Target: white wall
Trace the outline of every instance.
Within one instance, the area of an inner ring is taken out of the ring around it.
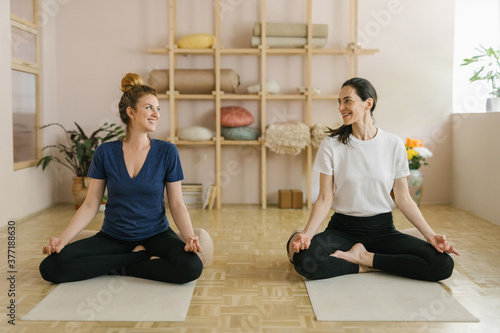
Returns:
[[[434,157],[428,160],[429,165],[421,168],[425,178],[422,202],[433,203],[447,203],[450,199],[450,167],[451,135],[449,123],[451,112],[453,68],[453,1],[434,1],[430,0],[410,1],[378,1],[365,0],[360,2],[360,40],[366,48],[377,48],[381,51],[374,56],[361,57],[359,74],[372,80],[379,93],[379,102],[375,113],[376,125],[398,135],[404,139],[410,137],[423,140],[425,145],[434,153]]]
[[[453,139],[452,146],[452,184],[451,188],[452,198],[452,204],[494,223],[500,225],[500,196],[498,192],[500,185],[500,179],[498,175],[500,162],[500,156],[497,152],[500,139],[500,112],[482,113],[483,114],[469,113],[454,114],[452,118]]]
[[[41,169],[29,168],[16,171],[13,170],[13,147],[12,114],[11,70],[10,23],[10,1],[0,1],[0,87],[0,98],[2,102],[0,132],[0,183],[2,187],[0,194],[0,226],[5,226],[10,219],[18,219],[34,213],[52,204],[55,197],[54,190],[57,185],[52,172],[42,172]],[[42,122],[54,120],[55,111],[53,95],[49,85],[55,68],[53,60],[54,55],[53,50],[42,48],[43,75],[44,97],[42,101],[43,115]],[[54,20],[47,20],[43,28],[46,32],[45,41],[50,45],[53,40]]]

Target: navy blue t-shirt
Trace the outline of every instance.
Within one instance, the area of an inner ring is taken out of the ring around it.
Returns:
[[[136,241],[151,237],[168,229],[169,225],[165,209],[164,190],[166,182],[175,182],[183,179],[183,173],[177,148],[174,144],[150,138],[151,146],[143,166],[135,178],[131,178],[126,168],[121,141],[114,141],[101,144],[96,150],[89,168],[88,177],[98,179],[105,179],[108,193],[108,200],[106,205],[104,222],[101,231],[115,238],[128,241]]]

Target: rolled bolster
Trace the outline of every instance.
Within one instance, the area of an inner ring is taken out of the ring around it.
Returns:
[[[176,69],[174,72],[174,90],[179,92],[181,94],[210,94],[216,90],[215,85],[215,71],[212,69]],[[163,69],[161,70],[154,70],[150,72],[147,81],[148,85],[155,89],[159,93],[166,93],[169,89],[169,69]],[[240,84],[239,76],[233,69],[221,69],[220,76],[220,90],[226,93],[236,93],[236,89]]]

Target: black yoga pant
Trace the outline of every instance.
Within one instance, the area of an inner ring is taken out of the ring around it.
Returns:
[[[195,253],[183,251],[185,244],[170,227],[168,230],[149,238],[139,241],[133,242],[118,240],[100,231],[94,236],[66,245],[59,254],[51,254],[42,261],[39,268],[42,277],[49,282],[59,283],[83,280],[107,274],[125,275],[165,282],[176,283],[186,283],[197,279],[201,274],[203,266],[201,261]],[[147,251],[130,252],[138,245],[143,245]],[[157,256],[161,258],[149,260],[153,256]]]
[[[437,281],[448,278],[451,274],[454,266],[452,258],[447,253],[440,253],[430,244],[420,239],[400,232],[395,229],[391,213],[386,213],[370,217],[354,217],[336,213],[332,217],[325,231],[314,236],[308,249],[294,254],[293,259],[294,266],[297,272],[308,279],[321,279],[359,272],[359,265],[331,256],[336,250],[347,251],[357,243],[362,243],[368,251],[374,253],[373,267],[386,272],[414,279],[430,281]]]

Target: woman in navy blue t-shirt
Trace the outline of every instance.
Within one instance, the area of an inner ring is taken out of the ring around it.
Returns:
[[[158,100],[154,89],[143,84],[142,79],[136,74],[129,73],[122,80],[123,95],[119,104],[120,117],[127,127],[127,134],[123,140],[103,143],[96,150],[88,174],[91,180],[86,199],[60,237],[52,237],[42,251],[49,255],[40,265],[40,273],[45,280],[56,283],[82,280],[106,274],[118,274],[174,283],[185,283],[196,279],[200,276],[203,266],[196,253],[202,250],[198,237],[194,235],[191,220],[182,198],[181,185],[183,174],[177,149],[174,144],[149,138],[147,133],[154,132],[160,116]],[[94,236],[67,244],[90,223],[97,213],[106,187],[109,192],[102,229]],[[165,212],[164,193],[165,185],[170,209],[175,223],[187,243],[182,242],[170,227]]]

